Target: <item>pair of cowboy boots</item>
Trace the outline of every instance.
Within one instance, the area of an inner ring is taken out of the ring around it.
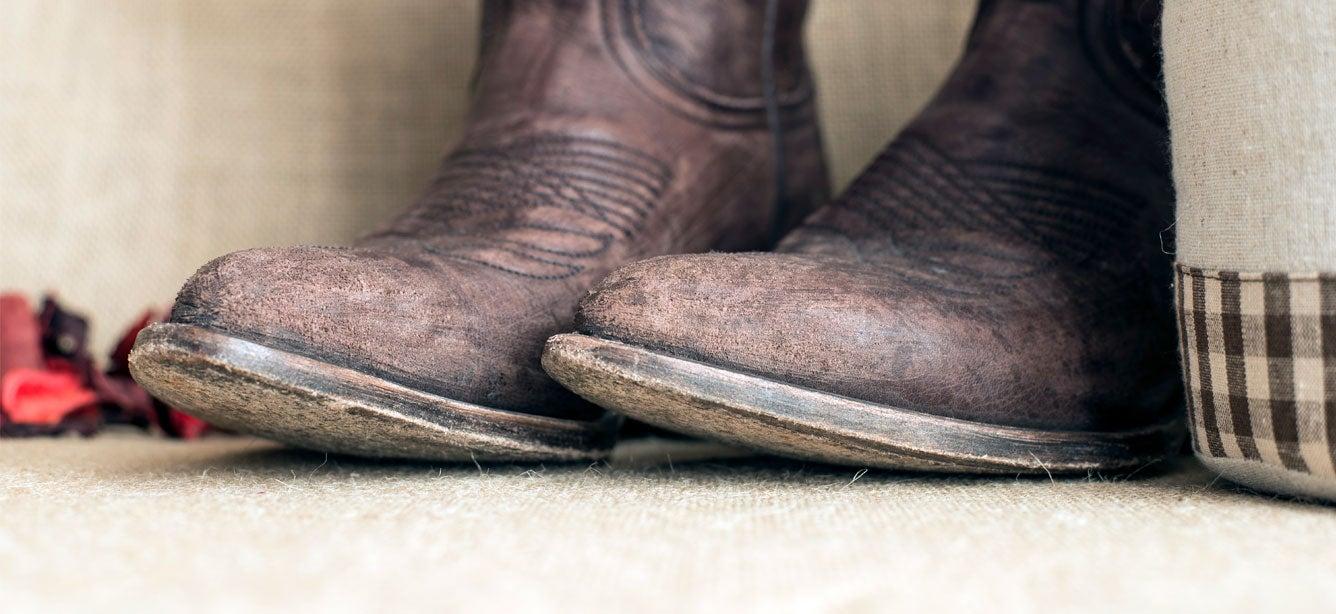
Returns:
[[[1068,472],[1135,467],[1174,451],[1182,436],[1168,262],[1158,238],[1173,216],[1157,49],[1158,3],[1138,0],[983,0],[963,57],[935,99],[861,174],[844,194],[830,204],[811,79],[801,42],[805,0],[552,1],[487,2],[473,105],[463,138],[417,204],[350,247],[304,247],[239,251],[208,263],[182,288],[169,321],[142,332],[131,360],[134,374],[154,395],[224,427],[314,449],[374,456],[434,459],[588,459],[608,452],[621,414],[672,430],[793,457],[868,466],[949,471]]]

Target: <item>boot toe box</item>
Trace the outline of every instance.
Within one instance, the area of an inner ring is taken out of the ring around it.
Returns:
[[[1024,427],[1078,429],[1104,428],[1140,418],[1135,411],[1106,411],[1137,391],[1100,387],[1104,379],[1116,380],[1124,374],[1093,375],[1078,329],[1045,319],[1042,311],[1019,307],[1003,312],[987,305],[961,304],[924,291],[877,267],[860,266],[832,258],[784,254],[707,254],[651,259],[617,270],[585,297],[576,318],[581,332],[716,366],[857,399],[944,416]]]
[[[391,253],[359,248],[293,247],[248,250],[225,255],[206,264],[185,283],[176,300],[170,322],[197,326],[368,373],[411,387],[463,401],[533,413],[559,413],[580,403],[545,377],[536,360],[544,335],[561,327],[548,311],[536,310],[544,315],[501,322],[498,285],[446,268],[426,266]]]

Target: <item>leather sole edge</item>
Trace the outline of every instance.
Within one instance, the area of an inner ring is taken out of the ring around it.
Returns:
[[[605,458],[615,438],[616,418],[587,422],[531,415],[475,405],[419,391],[353,370],[194,326],[168,323],[152,325],[140,333],[129,360],[133,377],[157,398],[225,429],[255,435],[302,448],[369,457],[443,461],[485,460],[500,461],[573,461]]]
[[[889,469],[963,473],[1005,473],[1058,474],[1134,470],[1165,457],[1180,448],[1187,432],[1179,418],[1134,431],[1108,432],[1044,431],[966,421],[861,401],[650,351],[633,345],[580,334],[564,334],[549,338],[541,361],[548,373],[564,386],[600,406],[666,429],[789,457],[822,462]]]

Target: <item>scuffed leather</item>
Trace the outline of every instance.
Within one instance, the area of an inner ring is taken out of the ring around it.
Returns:
[[[1168,261],[1161,248],[1160,235],[1173,219],[1164,109],[1145,62],[1156,50],[1137,46],[1155,38],[1131,30],[1156,27],[1143,13],[1147,2],[990,0],[983,3],[964,56],[935,99],[877,158],[838,201],[810,217],[771,254],[671,256],[638,263],[614,272],[583,301],[577,326],[580,331],[840,395],[958,418],[1045,429],[1120,429],[1162,421],[1178,400]]]
[[[616,267],[641,258],[670,253],[763,248],[771,227],[774,192],[773,138],[766,129],[760,79],[762,3],[751,0],[699,3],[691,13],[649,10],[630,0],[520,0],[486,2],[483,39],[472,109],[464,135],[421,200],[392,221],[348,248],[305,247],[247,250],[206,263],[181,289],[170,321],[204,327],[359,370],[430,392],[495,408],[562,417],[591,418],[599,411],[560,387],[542,372],[538,360],[545,337],[571,328],[575,304],[586,289]],[[810,93],[793,89],[809,82],[800,44],[805,1],[784,0],[777,40],[778,81],[791,87],[784,94],[787,192],[804,215],[814,209],[828,189]],[[672,66],[674,76],[698,87],[690,93],[651,70],[650,66]],[[633,23],[654,34],[647,47],[631,40]],[[745,58],[724,67],[710,62],[724,56]]]

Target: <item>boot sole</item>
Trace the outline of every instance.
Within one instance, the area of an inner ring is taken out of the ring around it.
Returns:
[[[663,428],[788,457],[838,464],[890,469],[966,473],[1009,473],[1059,474],[1132,470],[1167,456],[1181,446],[1185,433],[1181,419],[1133,431],[1107,432],[1047,431],[961,420],[856,400],[671,356],[619,342],[578,334],[564,334],[548,339],[542,361],[545,370],[561,384],[598,405]]]
[[[177,324],[155,324],[140,332],[129,360],[133,377],[156,398],[225,429],[260,436],[301,448],[371,457],[448,461],[472,460],[567,461],[596,459],[605,457],[614,440],[617,418],[594,422],[552,418],[489,408],[434,395],[353,370],[197,327]]]

